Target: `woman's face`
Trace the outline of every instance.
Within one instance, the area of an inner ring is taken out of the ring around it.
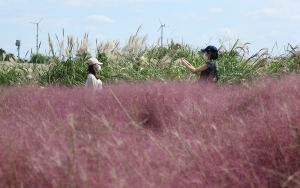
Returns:
[[[208,58],[210,56],[210,52],[205,52],[205,54]]]
[[[101,66],[98,64],[94,64],[94,66],[95,70],[100,71],[101,70]]]
[[[208,60],[210,60],[210,58],[211,52],[204,52],[204,53]]]
[[[98,64],[94,64],[93,67],[94,65],[94,71],[95,69],[97,73],[98,69]]]

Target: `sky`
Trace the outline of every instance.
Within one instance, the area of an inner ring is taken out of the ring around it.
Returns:
[[[24,58],[27,51],[32,49],[34,54],[36,50],[37,24],[31,24],[39,22],[39,35],[38,39],[41,44],[39,52],[43,54],[49,51],[48,34],[56,45],[56,34],[61,41],[63,39],[62,30],[65,34],[64,41],[69,34],[82,40],[86,32],[89,36],[89,41],[95,49],[97,41],[119,40],[122,46],[137,29],[142,25],[141,36],[148,35],[147,46],[157,45],[157,41],[161,36],[159,29],[162,24],[169,27],[163,27],[163,41],[165,45],[171,41],[188,44],[195,48],[202,48],[208,45],[220,46],[222,40],[229,49],[238,39],[241,43],[249,43],[249,55],[254,54],[263,48],[267,48],[275,55],[284,54],[284,49],[289,44],[296,47],[300,42],[300,0],[217,0],[213,1],[193,0],[38,0],[0,0],[0,47],[8,53],[18,54],[15,44],[16,40],[21,40],[20,57]]]

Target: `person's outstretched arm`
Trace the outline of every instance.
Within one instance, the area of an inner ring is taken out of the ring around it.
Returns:
[[[182,58],[181,61],[182,65],[184,65],[189,70],[193,73],[199,75],[200,75],[202,71],[206,70],[208,68],[207,64],[205,64],[197,68],[196,68],[193,66],[186,60]]]

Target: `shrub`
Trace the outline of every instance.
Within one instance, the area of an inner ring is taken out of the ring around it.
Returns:
[[[5,58],[3,58],[6,53],[4,49],[0,48],[0,60],[3,61],[4,61]]]
[[[48,58],[44,55],[40,54],[32,54],[31,57],[30,62],[33,63],[44,64],[48,62]]]
[[[49,67],[49,69],[44,71],[40,76],[39,81],[40,83],[44,85],[49,84],[72,85],[79,85],[84,83],[86,79],[88,71],[87,70],[87,66],[84,61],[80,61],[80,60],[75,61],[68,60],[64,62],[57,60],[51,60],[53,61]]]

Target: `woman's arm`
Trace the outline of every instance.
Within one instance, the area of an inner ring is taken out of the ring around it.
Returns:
[[[197,68],[193,67],[189,62],[184,59],[181,59],[181,61],[182,65],[183,65],[189,69],[187,70],[189,70],[193,73],[199,75],[200,75],[202,71],[206,70],[208,68],[207,64],[205,64]]]

